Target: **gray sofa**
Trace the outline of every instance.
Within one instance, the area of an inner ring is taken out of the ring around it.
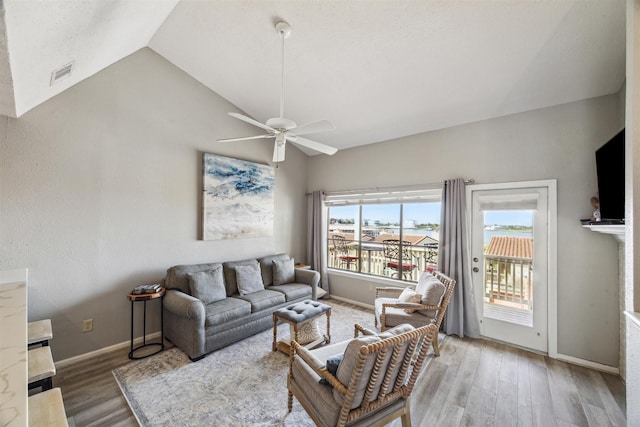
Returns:
[[[164,336],[187,354],[193,362],[213,351],[272,327],[272,314],[275,310],[306,299],[316,299],[316,291],[320,276],[316,271],[293,268],[293,261],[286,253],[261,258],[230,262],[172,266],[167,271],[165,282],[166,294],[164,298]],[[269,343],[265,343],[265,348],[270,348]]]

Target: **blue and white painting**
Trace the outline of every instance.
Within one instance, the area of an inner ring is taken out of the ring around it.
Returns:
[[[269,166],[208,153],[204,153],[203,240],[215,240],[267,236],[273,236],[275,169]]]

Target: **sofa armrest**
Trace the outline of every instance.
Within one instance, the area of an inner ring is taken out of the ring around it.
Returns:
[[[205,313],[204,304],[198,299],[178,290],[172,289],[168,289],[165,295],[163,303],[165,309],[178,316],[185,317],[198,321],[204,321]]]
[[[306,269],[301,269],[295,268],[295,280],[297,283],[306,284],[312,287],[312,299],[315,300],[317,299],[317,287],[320,280],[320,275],[317,271]]]

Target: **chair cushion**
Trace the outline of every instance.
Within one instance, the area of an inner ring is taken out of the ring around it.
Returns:
[[[189,281],[189,286],[191,295],[200,300],[205,304],[207,304],[225,299],[227,297],[223,274],[222,265],[218,265],[215,269],[191,273],[187,274]]]
[[[290,385],[297,399],[309,409],[319,420],[321,426],[336,426],[340,411],[340,407],[332,395],[332,388],[319,384],[320,377],[305,363],[298,357],[295,357],[292,368],[293,376]]]
[[[422,314],[423,310],[409,313],[403,309],[387,307],[385,313],[385,327],[393,327],[405,323],[407,323],[417,328],[432,323],[435,319],[436,316],[430,316]],[[381,324],[382,305],[385,303],[396,303],[398,299],[390,298],[377,298],[375,301],[375,315],[378,320],[378,323]]]
[[[286,302],[283,294],[279,292],[264,289],[249,294],[233,296],[236,298],[249,302],[251,305],[251,312],[255,313],[264,309],[270,308]]]
[[[360,347],[382,341],[378,336],[363,336],[351,340],[348,345],[344,353],[344,357],[338,368],[336,376],[339,381],[346,387],[348,387],[360,354]],[[359,383],[357,384],[355,394],[351,405],[351,409],[358,407],[361,403],[365,392],[367,384],[374,366],[376,358],[376,354],[369,354],[363,366],[362,372]],[[342,405],[344,398],[338,391],[334,389],[333,394],[335,399],[338,404]]]
[[[295,281],[295,266],[294,259],[290,259],[286,260],[273,260],[273,285],[277,286],[280,285],[291,283]]]
[[[446,289],[444,285],[434,276],[430,273],[424,272],[421,276],[417,285],[416,286],[416,293],[422,295],[422,299],[421,303],[425,305],[439,306]],[[437,310],[418,310],[418,312],[430,317],[437,317]]]
[[[389,338],[408,332],[412,331],[416,329],[415,327],[409,324],[400,324],[396,326],[378,334],[381,339],[385,339]]]
[[[287,301],[291,301],[306,298],[311,298],[312,294],[312,290],[311,286],[303,284],[295,283],[288,283],[290,284],[278,285],[272,285],[267,289],[280,292],[285,295]]]
[[[265,288],[273,284],[273,261],[282,260],[286,260],[290,258],[288,254],[284,253],[279,254],[267,256],[259,259],[259,261],[262,273],[263,281]]]
[[[246,265],[239,265],[235,267],[237,287],[239,295],[245,295],[264,290],[260,268],[258,262]]]
[[[223,300],[212,303],[205,306],[205,326],[214,326],[247,316],[251,314],[251,304],[238,298],[229,297]]]

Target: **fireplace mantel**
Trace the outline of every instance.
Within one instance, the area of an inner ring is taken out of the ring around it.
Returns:
[[[613,235],[619,242],[624,243],[625,237],[625,224],[606,224],[602,225],[590,224],[586,224],[582,226],[595,232]]]

